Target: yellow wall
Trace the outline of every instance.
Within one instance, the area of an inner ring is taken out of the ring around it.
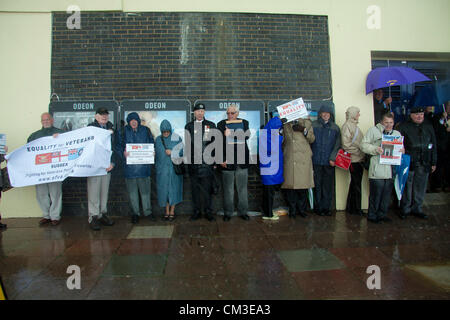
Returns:
[[[62,0],[1,0],[0,5],[0,52],[1,70],[0,86],[2,101],[1,107],[0,132],[8,134],[8,144],[11,150],[23,145],[30,133],[40,127],[39,115],[47,110],[50,96],[51,24],[51,11],[65,11],[69,5],[78,5],[81,10],[163,11],[238,12],[327,15],[329,20],[330,48],[333,100],[336,106],[336,119],[338,125],[342,125],[345,119],[345,111],[350,105],[358,106],[361,110],[360,126],[363,131],[367,130],[373,122],[372,109],[372,95],[366,96],[364,88],[366,76],[371,69],[371,51],[378,51],[450,53],[450,20],[448,16],[450,9],[450,1],[446,0],[338,0],[278,0],[229,0],[225,1],[199,0],[186,1],[182,0],[149,1],[139,0],[86,0],[82,1]],[[41,215],[34,197],[34,188],[30,187],[9,191],[3,195],[1,210],[5,217],[28,217]],[[348,186],[348,174],[338,170],[336,196],[338,209],[344,209]],[[370,5],[377,5],[381,11],[381,30],[368,30],[367,25],[369,15],[366,11]],[[367,209],[367,178],[363,187],[363,207]]]

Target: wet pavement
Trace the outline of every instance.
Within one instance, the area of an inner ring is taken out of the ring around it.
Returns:
[[[39,218],[3,219],[9,229],[0,233],[0,273],[9,299],[198,299],[206,300],[265,299],[450,299],[450,227],[448,203],[435,201],[425,208],[430,217],[426,221],[412,216],[403,221],[391,212],[392,223],[369,224],[364,217],[352,216],[340,211],[328,218],[309,214],[307,218],[290,219],[283,215],[279,221],[264,221],[259,217],[252,217],[249,222],[236,217],[225,223],[219,215],[214,223],[203,219],[191,223],[188,215],[179,215],[174,222],[152,221],[142,218],[139,224],[133,226],[127,217],[117,217],[113,227],[102,227],[101,231],[91,231],[85,217],[64,217],[60,226],[38,227]],[[67,272],[67,268],[72,265],[79,266],[81,271],[81,289],[68,290],[67,281],[72,274]],[[380,289],[369,289],[367,283],[372,274],[365,271],[373,264],[380,268]]]

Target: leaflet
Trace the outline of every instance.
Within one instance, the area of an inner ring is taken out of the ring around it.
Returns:
[[[383,135],[382,140],[382,144],[381,146],[383,150],[383,154],[380,155],[380,164],[397,165],[401,165],[402,154],[400,150],[403,148],[403,136]]]

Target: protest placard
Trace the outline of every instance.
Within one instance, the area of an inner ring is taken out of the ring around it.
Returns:
[[[300,118],[307,118],[309,115],[305,104],[302,98],[298,98],[298,99],[293,100],[277,107],[277,110],[280,118],[286,118],[287,122],[290,122]]]
[[[402,157],[401,149],[403,148],[403,136],[383,135],[382,140],[382,144],[381,146],[383,150],[383,154],[380,155],[380,164],[400,165]]]
[[[146,144],[126,144],[126,152],[129,153],[126,159],[127,165],[146,164],[154,164],[154,144],[144,143]]]

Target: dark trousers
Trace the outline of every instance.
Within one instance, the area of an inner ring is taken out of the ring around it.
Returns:
[[[264,216],[268,217],[272,217],[273,215],[273,201],[275,192],[278,190],[280,185],[263,185],[263,212]]]
[[[192,193],[192,199],[194,207],[194,214],[199,214],[201,211],[202,199],[203,197],[203,202],[204,206],[203,208],[206,214],[212,214],[213,210],[212,209],[212,185],[214,177],[212,176],[200,177],[196,175],[191,174],[190,177],[191,181]]]
[[[391,199],[391,195],[393,186],[393,179],[369,179],[369,186],[370,190],[369,199],[369,203],[368,218],[374,219],[378,219],[386,217],[389,207]]]
[[[450,185],[450,154],[449,156],[450,151],[446,151],[438,150],[437,163],[435,172],[430,174],[430,188],[433,190],[437,188],[444,188]]]
[[[313,166],[314,172],[314,182],[315,186],[314,191],[314,209],[318,212],[329,211],[331,208],[333,192],[333,185],[335,172],[335,168],[330,166],[315,165]]]
[[[294,215],[298,212],[298,213],[302,213],[306,212],[307,206],[308,189],[286,189],[285,193],[287,202],[289,207],[289,214]]]
[[[411,213],[423,213],[422,207],[424,198],[426,191],[427,183],[429,174],[428,169],[422,166],[418,166],[414,168],[413,167],[414,171],[409,171],[408,177],[402,197],[401,202],[401,209],[403,214],[407,215]]]
[[[362,163],[352,163],[350,168],[351,180],[347,199],[346,210],[349,213],[358,213],[361,209],[361,183],[364,169]]]

